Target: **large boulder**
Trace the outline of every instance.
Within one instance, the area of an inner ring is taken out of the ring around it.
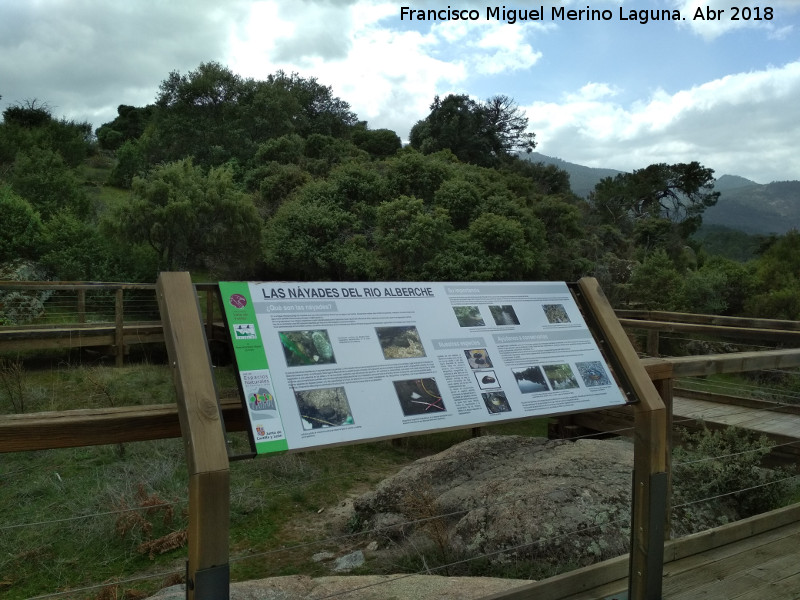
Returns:
[[[418,549],[420,540],[426,539],[452,557],[488,556],[492,562],[545,559],[549,563],[584,565],[626,553],[629,545],[633,446],[626,440],[601,440],[555,441],[517,436],[486,436],[472,439],[436,455],[418,460],[354,501],[354,521],[364,530],[376,530],[376,535],[392,545],[412,544]]]

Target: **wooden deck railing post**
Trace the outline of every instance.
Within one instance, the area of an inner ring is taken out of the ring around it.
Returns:
[[[629,600],[656,600],[661,598],[662,588],[667,471],[666,408],[596,279],[583,277],[578,283],[578,287],[610,346],[609,350],[615,355],[625,373],[630,387],[638,400],[633,406],[634,416],[634,455],[629,584]]]
[[[123,366],[124,360],[124,321],[123,288],[116,289],[115,302],[115,342],[116,364],[117,368]]]
[[[659,330],[649,330],[647,334],[647,338],[646,351],[649,356],[654,357],[659,357],[659,347],[660,341]]]
[[[665,466],[667,475],[666,488],[664,529],[664,539],[667,540],[671,539],[672,484],[672,478],[673,420],[673,395],[674,381],[672,377],[654,380],[652,381],[665,406]]]
[[[160,273],[157,283],[157,293],[167,347],[178,399],[178,410],[189,473],[189,512],[187,578],[187,600],[213,598],[217,600],[228,600],[230,593],[229,558],[229,521],[230,479],[228,458],[218,396],[198,299],[188,273]]]
[[[213,336],[214,314],[214,293],[212,289],[207,289],[205,294],[206,298],[206,336],[208,340],[211,340]]]
[[[82,324],[86,322],[86,290],[81,288],[77,290],[77,302],[78,322]]]

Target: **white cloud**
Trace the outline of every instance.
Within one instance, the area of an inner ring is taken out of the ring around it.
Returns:
[[[768,37],[772,40],[783,40],[789,37],[793,33],[795,29],[792,25],[782,27],[778,28],[771,31]]]
[[[277,2],[259,2],[246,27],[236,30],[226,62],[237,73],[262,79],[279,68],[318,78],[321,84],[332,85],[334,94],[349,102],[359,118],[393,129],[404,137],[412,125],[428,112],[428,107],[440,86],[456,85],[466,77],[465,63],[459,59],[444,60],[435,56],[435,50],[442,42],[435,35],[387,29],[381,23],[386,17],[395,16],[399,9],[394,4],[361,2],[335,7],[322,3],[304,3],[303,23],[319,23],[332,34],[328,38],[318,39],[304,26],[300,36]],[[306,44],[306,48],[299,48],[297,44]]]
[[[568,102],[572,102],[593,101],[598,100],[604,97],[611,97],[616,95],[620,92],[616,87],[605,83],[590,82],[585,85],[576,93],[567,93],[565,97]]]
[[[477,50],[471,58],[478,72],[484,74],[495,74],[529,69],[542,57],[542,53],[534,51],[532,47],[525,40],[529,31],[537,28],[536,24],[492,24],[483,28],[482,34],[474,45]]]
[[[389,127],[404,138],[415,122],[427,115],[434,96],[459,87],[472,75],[494,75],[529,69],[542,57],[525,39],[542,26],[532,23],[514,24],[455,21],[436,22],[427,33],[407,28],[398,28],[399,5],[386,3],[375,4],[364,0],[335,8],[325,3],[303,2],[303,23],[321,23],[332,35],[319,37],[305,25],[301,31],[275,1],[261,2],[254,6],[246,26],[236,29],[226,62],[237,72],[246,76],[263,77],[279,68],[317,77],[324,85],[335,82],[334,93],[350,103],[355,112],[373,126]]]
[[[685,19],[681,23],[707,40],[712,40],[729,32],[745,29],[764,29],[769,37],[779,39],[788,34],[787,27],[783,25],[783,18],[786,13],[796,12],[800,7],[798,0],[773,0],[765,4],[754,3],[750,4],[728,0],[673,0],[674,6],[680,10]]]
[[[145,0],[134,3],[110,2],[103,0],[41,0],[35,3],[0,2],[0,91],[6,104],[37,98],[48,103],[59,116],[103,122],[115,117],[117,104],[144,105],[154,100],[160,82],[174,69],[183,70],[195,68],[200,62],[220,58],[225,46],[225,38],[218,34],[241,19],[241,0],[226,2],[224,13],[213,0],[197,0],[188,11],[184,4]]]
[[[755,179],[785,179],[788,172],[791,178],[800,179],[800,155],[785,140],[800,138],[800,104],[794,101],[800,94],[800,60],[778,67],[726,76],[670,95],[658,89],[647,99],[625,106],[615,102],[612,95],[596,94],[595,90],[603,90],[603,84],[587,84],[581,91],[567,95],[561,103],[536,103],[526,108],[532,130],[536,132],[541,152],[583,164],[630,170],[644,167],[655,162],[684,162],[697,160],[719,173],[731,173]]]

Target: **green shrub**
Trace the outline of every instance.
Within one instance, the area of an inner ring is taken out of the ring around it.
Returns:
[[[702,514],[713,515],[717,523],[707,523],[714,526],[721,521],[740,519],[778,508],[791,492],[787,469],[771,469],[762,467],[762,460],[770,451],[772,444],[765,436],[757,437],[747,431],[733,427],[720,430],[712,430],[705,428],[700,432],[683,434],[684,445],[673,450],[673,503],[677,517]]]

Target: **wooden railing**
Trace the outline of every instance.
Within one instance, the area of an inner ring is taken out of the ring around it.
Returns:
[[[63,301],[54,312],[66,322],[57,323],[43,316],[28,324],[0,326],[0,353],[53,348],[67,349],[88,347],[105,349],[116,358],[116,365],[122,365],[129,348],[135,345],[164,342],[162,326],[157,317],[146,319],[137,318],[148,312],[157,315],[155,284],[142,284],[98,282],[42,282],[0,281],[0,292],[17,291],[25,292],[48,291],[59,294],[70,293],[67,303],[71,303],[70,310],[66,310]],[[643,310],[616,310],[616,314],[625,330],[646,332],[646,354],[651,357],[659,357],[662,334],[675,333],[752,343],[765,342],[800,347],[800,321],[746,318]],[[202,298],[207,338],[213,340],[224,337],[224,332],[215,329],[215,314],[220,315],[219,309],[215,310],[217,285],[212,283],[195,283],[194,287]],[[87,296],[88,292],[102,292],[113,298],[113,309],[97,313],[87,309]],[[149,308],[126,311],[125,294],[141,292],[149,296]],[[44,306],[47,314],[53,301],[47,301]],[[63,319],[70,315],[73,319]]]
[[[769,340],[800,345],[800,322],[742,319],[685,314],[686,321],[678,322],[678,313],[663,313],[619,311],[620,322],[629,329],[649,331],[648,344],[653,356],[640,361],[666,407],[666,423],[657,435],[666,439],[669,447],[672,431],[672,399],[674,378],[769,369],[786,369],[800,366],[800,348],[767,350],[672,358],[658,357],[658,334],[667,331],[691,332],[740,340]],[[78,410],[15,415],[5,415],[0,422],[0,453],[74,447],[181,437],[187,433],[181,429],[181,421],[186,419],[175,403],[161,405]],[[95,289],[113,290],[115,298],[113,339],[101,338],[115,350],[118,365],[122,363],[125,345],[132,343],[126,336],[126,327],[135,325],[124,320],[124,293],[126,289],[152,290],[155,296],[155,285],[67,283],[55,286],[51,283],[0,282],[0,289],[42,289],[52,287],[76,291]],[[7,348],[2,346],[3,334],[9,334],[6,339],[16,348],[37,346],[24,346],[23,340],[37,339],[33,332],[46,331],[39,340],[47,339],[47,331],[80,330],[83,323],[67,325],[15,327],[0,327],[0,351]],[[220,400],[220,409],[227,431],[244,431],[247,419],[240,400],[232,394]],[[196,284],[195,289],[205,296],[204,318],[207,338],[212,340],[214,328],[215,284]],[[86,315],[85,300],[77,294],[76,315]],[[161,323],[153,322],[146,325],[158,328],[160,341],[165,340]],[[670,472],[668,447],[666,472]]]
[[[60,301],[51,298],[43,303],[44,313],[24,324],[0,325],[0,353],[12,353],[31,350],[93,348],[107,349],[108,353],[115,356],[116,366],[121,366],[131,346],[154,343],[164,343],[163,329],[159,317],[154,284],[144,284],[101,282],[52,282],[0,281],[0,292],[53,292]],[[209,340],[215,339],[214,332],[216,283],[195,283],[194,287],[204,300],[206,335]],[[99,293],[107,296],[102,311],[87,309],[87,292]],[[139,295],[138,299],[128,301],[126,313],[125,293]],[[52,313],[64,322],[56,322],[47,317]],[[137,310],[131,310],[129,305],[135,303]],[[5,313],[0,302],[0,317]]]
[[[0,453],[109,444],[123,442],[145,441],[181,437],[176,403],[159,405],[90,409],[10,415],[4,415],[0,423]],[[768,368],[785,368],[800,367],[800,348],[793,349],[673,358],[647,358],[642,360],[645,369],[659,389],[670,390],[673,378],[723,373],[744,372]],[[246,417],[239,398],[231,393],[220,400],[227,431],[246,431]],[[671,395],[662,394],[662,398],[671,405]],[[594,413],[586,419],[596,419]]]
[[[643,330],[647,332],[646,353],[652,357],[659,356],[660,335],[664,333],[683,333],[732,340],[750,342],[773,342],[790,345],[800,346],[800,321],[747,318],[658,311],[628,310],[617,310],[616,314],[622,325],[629,330]]]

